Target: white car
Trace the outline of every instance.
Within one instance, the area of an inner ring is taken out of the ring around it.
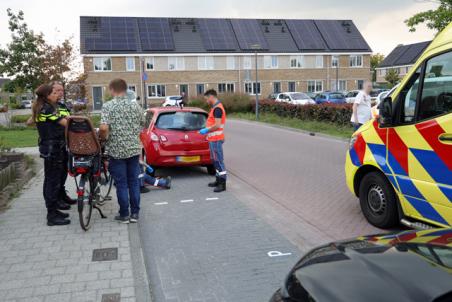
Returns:
[[[162,107],[174,106],[178,106],[181,104],[179,103],[183,101],[183,99],[180,95],[178,96],[167,96],[165,99],[165,101],[162,105]]]
[[[275,100],[277,102],[283,102],[292,104],[301,105],[316,104],[315,101],[310,98],[307,94],[299,92],[288,92],[284,93],[280,93]]]
[[[354,103],[355,99],[359,92],[359,90],[352,90],[354,91],[349,91],[345,96],[346,100],[346,104],[347,103],[351,104]]]
[[[32,100],[22,100],[21,103],[21,108],[27,109],[31,109],[32,107]]]
[[[379,116],[379,109],[378,107],[381,102],[382,101],[387,97],[392,95],[392,93],[396,90],[399,85],[397,83],[397,85],[392,88],[392,89],[384,91],[379,94],[376,99],[376,103],[372,108],[372,117],[375,118]]]

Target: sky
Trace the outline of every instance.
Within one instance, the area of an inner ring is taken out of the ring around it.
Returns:
[[[132,0],[0,0],[0,47],[4,47],[10,38],[6,11],[8,7],[15,11],[23,10],[25,14],[25,19],[29,26],[36,31],[44,33],[46,40],[53,44],[72,36],[78,46],[79,38],[79,16],[129,16],[152,17],[196,17],[249,18],[271,18],[282,19],[287,18],[310,19],[349,19],[353,20],[375,53],[378,52],[387,55],[397,44],[406,44],[433,39],[434,32],[422,26],[414,33],[410,33],[403,21],[416,13],[429,9],[434,9],[437,5],[434,0],[283,0]]]

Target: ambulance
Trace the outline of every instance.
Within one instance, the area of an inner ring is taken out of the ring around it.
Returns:
[[[379,228],[392,228],[401,222],[407,225],[421,228],[430,226],[445,227],[452,227],[452,22],[432,42],[392,94],[383,100],[379,108],[379,117],[368,122],[352,135],[346,157],[345,169],[347,186],[359,199],[363,214],[370,223]]]

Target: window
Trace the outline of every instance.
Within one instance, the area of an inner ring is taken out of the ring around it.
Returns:
[[[358,90],[362,90],[364,85],[364,80],[357,80],[357,86]]]
[[[278,68],[278,57],[276,56],[264,56],[264,68],[267,69],[274,69]]]
[[[332,56],[331,59],[331,66],[334,67],[339,67],[339,56]]]
[[[244,56],[243,59],[243,69],[251,69],[252,67],[252,58],[249,56]]]
[[[261,83],[259,82],[257,83],[257,87],[255,82],[247,82],[249,83],[245,83],[245,92],[251,95],[255,95],[257,91],[257,94],[260,94],[261,92]]]
[[[185,66],[184,57],[169,57],[168,60],[168,68],[170,71],[173,70],[185,70]]]
[[[318,68],[323,68],[323,56],[316,56],[315,59],[315,67]]]
[[[452,51],[433,58],[427,62],[421,96],[419,107],[418,120],[422,120],[438,116],[447,113],[452,112]]]
[[[346,80],[341,80],[335,81],[337,80],[332,80],[331,83],[331,90],[334,91],[346,91],[347,89],[347,85]]]
[[[293,68],[302,68],[304,65],[304,57],[302,56],[291,56],[290,59],[290,67]]]
[[[288,92],[295,92],[296,90],[296,83],[294,82],[288,82]]]
[[[175,131],[192,131],[199,130],[204,127],[208,116],[204,113],[200,112],[178,111],[180,112],[171,112],[163,113],[159,114],[156,122],[155,127],[159,129],[165,129]]]
[[[362,67],[363,65],[363,56],[361,55],[351,55],[350,57],[350,61],[349,63],[350,67]]]
[[[419,83],[419,79],[421,70],[419,67],[418,69],[412,76],[405,87],[401,91],[398,97],[402,102],[400,121],[402,123],[409,123],[415,121],[415,113]]]
[[[273,93],[280,93],[281,91],[281,82],[274,82],[273,85]]]
[[[308,92],[315,93],[324,91],[323,90],[323,81],[319,80],[312,80],[308,81]]]
[[[196,89],[197,95],[204,95],[205,89],[205,85],[203,84],[196,84]]]
[[[198,69],[201,70],[213,70],[214,68],[214,57],[212,56],[200,56],[202,57],[198,57]]]
[[[152,98],[165,97],[166,95],[166,86],[164,85],[158,84],[154,84],[152,85],[148,85],[148,97]]]
[[[135,71],[135,58],[133,57],[126,57],[126,71]]]
[[[128,90],[130,90],[134,92],[136,92],[136,85],[128,85]]]
[[[233,93],[234,91],[234,84],[232,83],[222,83],[218,84],[218,92],[221,93]]]
[[[154,57],[147,57],[145,60],[145,69],[148,70],[154,70]]]
[[[107,57],[95,57],[93,61],[94,63],[94,71],[112,71],[112,65],[111,58]]]
[[[235,57],[231,56],[227,56],[229,57],[226,57],[226,68],[229,70],[234,70],[235,68]]]

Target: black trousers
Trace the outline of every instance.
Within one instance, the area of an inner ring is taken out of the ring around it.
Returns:
[[[63,199],[66,195],[66,190],[65,185],[68,175],[67,168],[68,158],[68,154],[66,150],[64,150],[63,157],[65,173],[61,173],[60,190],[60,199],[63,200]]]
[[[48,213],[47,217],[50,218],[54,216],[58,206],[58,202],[59,202],[61,198],[62,182],[67,176],[67,172],[66,168],[67,164],[67,158],[65,158],[63,153],[54,155],[44,158],[44,176],[43,193]]]

